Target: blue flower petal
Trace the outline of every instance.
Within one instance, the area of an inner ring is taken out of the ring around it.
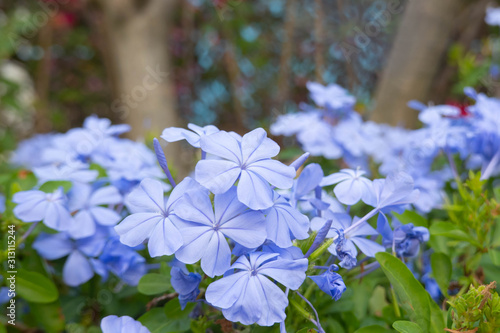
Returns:
[[[65,283],[69,286],[77,286],[86,282],[90,280],[93,276],[94,272],[90,263],[88,259],[79,251],[75,249],[69,256],[63,268],[63,279]]]

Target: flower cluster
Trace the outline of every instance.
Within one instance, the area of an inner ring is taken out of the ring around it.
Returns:
[[[254,324],[269,326],[279,322],[284,327],[289,290],[298,291],[309,273],[319,270],[319,275],[309,275],[318,287],[337,301],[347,288],[335,266],[310,268],[309,264],[316,261],[322,252],[320,245],[330,242],[330,246],[325,248],[338,260],[341,267],[351,269],[357,266],[358,248],[367,259],[388,248],[375,241],[381,233],[383,240],[394,238],[389,222],[390,212],[402,210],[416,199],[418,191],[414,189],[411,177],[403,173],[394,174],[387,178],[372,181],[364,177],[362,171],[347,169],[325,177],[323,170],[318,164],[303,165],[310,154],[305,154],[288,166],[273,158],[279,153],[280,148],[261,127],[241,136],[232,132],[221,131],[212,126],[202,128],[189,124],[190,130],[169,127],[163,131],[162,138],[170,142],[184,140],[200,150],[202,158],[196,165],[194,174],[176,184],[169,171],[163,152],[155,140],[155,148],[159,162],[174,187],[169,195],[160,181],[146,178],[126,198],[126,204],[131,214],[115,227],[122,243],[133,248],[147,241],[149,253],[152,257],[176,256],[171,265],[172,284],[177,292],[182,307],[200,297],[201,272],[210,280],[203,294],[206,303],[221,310],[226,319],[247,325]],[[361,201],[374,208],[362,218],[350,218],[348,207]],[[303,252],[300,247],[301,241],[312,237],[312,245]],[[376,229],[369,224],[368,220],[379,215]],[[323,188],[335,184],[334,197]]]
[[[104,168],[106,175],[106,180],[123,194],[127,193],[143,179],[147,177],[164,178],[163,174],[157,165],[155,156],[144,144],[118,137],[130,129],[129,125],[111,125],[110,120],[91,116],[85,120],[82,128],[75,128],[63,134],[49,134],[37,135],[30,139],[21,142],[11,158],[13,164],[33,170],[40,183],[57,180],[58,181],[64,180],[79,183],[93,183],[100,177],[99,170]],[[97,164],[101,168],[95,168]]]
[[[332,299],[339,300],[346,289],[338,264],[344,271],[358,267],[360,255],[363,262],[388,249],[403,257],[416,256],[420,244],[429,238],[425,228],[415,228],[411,225],[389,224],[393,212],[401,212],[417,200],[419,194],[410,175],[403,172],[391,173],[386,179],[369,180],[361,169],[345,169],[327,176],[319,164],[304,165],[310,153],[302,155],[289,165],[276,160],[280,148],[261,127],[243,135],[222,131],[213,126],[201,127],[190,124],[189,129],[166,128],[161,137],[168,142],[184,140],[202,151],[192,175],[178,182],[174,180],[159,142],[154,140],[155,155],[144,146],[116,137],[126,128],[92,117],[81,128],[59,135],[40,137],[48,145],[36,152],[45,163],[32,166],[39,179],[37,188],[14,194],[15,215],[25,223],[42,222],[57,233],[40,233],[32,246],[44,259],[51,260],[67,257],[62,272],[64,282],[70,286],[77,286],[89,280],[96,274],[106,280],[111,273],[127,284],[135,285],[147,270],[146,259],[137,253],[145,244],[151,257],[170,256],[171,282],[183,310],[189,302],[204,302],[220,310],[228,321],[269,326],[279,322],[284,332],[290,290],[302,297],[299,291],[307,277]],[[316,101],[329,110],[338,123],[356,121],[350,112],[354,99],[335,88],[328,92],[339,96],[335,103],[329,103],[319,86],[314,86]],[[128,317],[111,317],[102,320],[103,331],[118,332],[125,330],[147,332],[146,328]],[[81,152],[69,143],[100,132],[100,142]],[[349,213],[352,205],[371,207],[361,218]],[[27,147],[22,144],[13,159],[21,164]],[[142,152],[135,159],[128,157],[133,146]],[[322,331],[319,320],[310,320]],[[170,185],[161,180],[166,177]],[[315,266],[319,262],[327,266]]]
[[[63,281],[70,286],[77,286],[89,281],[96,273],[106,280],[111,272],[127,284],[136,285],[147,270],[146,260],[135,249],[120,243],[113,227],[127,214],[124,198],[146,175],[161,179],[165,177],[156,163],[155,155],[145,145],[117,137],[129,129],[128,125],[112,125],[108,119],[102,119],[92,116],[85,120],[83,128],[75,128],[64,134],[48,134],[36,136],[21,143],[12,158],[12,163],[32,169],[39,182],[33,190],[14,193],[13,202],[17,204],[13,211],[16,217],[27,223],[41,223],[58,233],[41,233],[33,244],[33,248],[45,259],[52,260],[67,257],[62,272]]]
[[[276,135],[295,136],[302,147],[313,155],[334,159],[342,158],[344,162],[352,168],[359,168],[369,171],[370,160],[379,165],[377,172],[385,176],[402,171],[413,177],[415,188],[420,190],[420,196],[413,204],[418,211],[426,213],[435,208],[440,207],[443,201],[443,189],[446,183],[454,177],[459,177],[454,162],[454,158],[460,158],[468,169],[476,169],[481,168],[484,180],[500,172],[500,124],[498,114],[500,100],[477,93],[469,87],[465,89],[465,94],[476,103],[466,107],[451,105],[427,105],[414,101],[409,102],[409,106],[419,111],[419,119],[424,126],[420,129],[412,130],[361,120],[361,116],[353,110],[354,100],[346,91],[336,85],[322,86],[316,83],[309,83],[308,88],[316,107],[302,105],[303,112],[281,115],[271,127],[271,132]],[[450,161],[450,165],[435,162],[442,157]],[[349,188],[350,182],[337,189],[345,192]],[[350,192],[354,200],[360,193],[356,186],[356,192]],[[343,182],[341,177],[330,182]]]

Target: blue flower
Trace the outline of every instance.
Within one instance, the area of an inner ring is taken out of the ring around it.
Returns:
[[[309,221],[308,217],[300,213],[297,209],[292,207],[286,199],[274,192],[274,205],[263,212],[266,216],[266,226],[267,238],[280,247],[284,248],[292,246],[292,237],[301,240],[309,237]]]
[[[88,164],[92,162],[96,156],[102,154],[102,149],[109,144],[117,141],[126,141],[115,136],[131,129],[129,125],[123,125],[111,126],[110,120],[106,119],[99,119],[95,117],[88,117],[84,124],[85,128],[73,128],[64,134],[55,136],[51,141],[49,146],[44,148],[42,156],[43,162],[47,164],[65,164],[69,166],[76,162]]]
[[[4,195],[2,194],[0,194],[0,214],[5,212],[6,206],[6,199]]]
[[[164,178],[166,177],[157,163],[156,155],[142,143],[123,139],[113,138],[104,142],[97,153],[93,155],[94,161],[105,168],[109,177],[114,185],[121,182],[123,185],[129,182],[129,186],[124,186],[123,189],[128,192],[131,188],[135,187],[138,183],[146,178]]]
[[[150,331],[139,322],[128,316],[118,317],[114,315],[110,315],[102,319],[101,324],[101,328],[103,333],[150,333]]]
[[[322,186],[326,186],[334,184],[338,184],[334,189],[335,197],[342,203],[348,205],[353,205],[362,199],[365,200],[370,195],[371,187],[371,181],[364,177],[365,171],[359,170],[344,169],[339,172],[324,177],[320,184]]]
[[[419,114],[419,120],[423,123],[429,126],[434,126],[441,122],[439,121],[445,120],[450,117],[456,117],[460,116],[461,112],[459,108],[455,106],[449,105],[438,105],[426,107],[421,110]]]
[[[357,262],[357,251],[355,246],[353,242],[346,239],[343,230],[338,230],[337,232],[338,236],[332,245],[328,248],[329,252],[335,255],[340,260],[339,265],[344,268],[350,269],[356,266]]]
[[[278,254],[254,252],[246,256],[242,256],[230,267],[237,272],[228,275],[210,284],[206,291],[206,300],[215,307],[221,308],[225,318],[234,322],[238,321],[245,325],[256,323],[261,326],[270,326],[276,323],[284,321],[286,316],[285,309],[288,304],[287,296],[270,278],[290,289],[297,290],[305,280],[308,263],[307,259],[290,260],[277,258]]]
[[[173,204],[186,192],[192,190],[197,190],[201,187],[192,178],[187,178],[176,186],[167,200],[165,200],[163,188],[162,184],[158,181],[150,179],[143,180],[137,188],[131,192],[127,198],[130,207],[134,214],[128,216],[119,224],[115,228],[116,232],[120,235],[120,240],[123,244],[134,247],[142,243],[149,238],[148,245],[149,252],[152,257],[167,255],[171,255],[183,245],[183,239],[175,224],[178,219],[173,210]]]
[[[431,277],[430,273],[427,273],[422,276],[421,280],[430,296],[436,303],[440,304],[440,300],[441,300],[443,295],[442,295],[441,291],[437,282],[434,278]]]
[[[443,172],[435,173],[427,173],[418,177],[414,177],[415,183],[415,188],[418,189],[420,194],[418,198],[413,204],[418,212],[427,213],[433,209],[441,206],[445,195],[443,189],[445,181],[450,178],[447,174],[450,170],[443,170]]]
[[[323,178],[324,174],[322,169],[320,165],[315,163],[311,163],[306,166],[302,171],[299,176],[294,182],[292,189],[291,204],[296,207],[297,202],[303,200],[305,196],[309,194],[319,186]]]
[[[311,113],[307,123],[303,124],[304,128],[297,134],[297,139],[301,144],[304,150],[309,152],[314,156],[323,156],[329,159],[336,159],[342,157],[343,153],[343,149],[337,140],[336,140],[334,127],[322,119],[323,115],[320,113]]]
[[[239,179],[237,192],[239,201],[254,209],[267,209],[273,205],[273,190],[269,183],[279,188],[287,189],[293,185],[293,179],[296,174],[295,169],[270,158],[277,155],[280,149],[276,143],[267,137],[265,130],[259,128],[248,133],[240,140],[229,133],[223,131],[201,138],[201,147],[205,152],[223,158],[223,160],[208,159],[199,161],[195,171],[197,181],[215,194],[221,194],[227,192],[235,183]]]
[[[270,132],[274,135],[283,135],[288,136],[295,135],[303,131],[310,125],[314,123],[318,123],[320,121],[318,119],[319,113],[298,112],[299,113],[291,113],[278,116],[277,120],[270,127]]]
[[[41,191],[35,190],[19,192],[15,193],[13,197],[13,202],[18,204],[13,211],[17,218],[25,222],[32,222],[43,221],[44,224],[53,229],[60,231],[68,230],[74,223],[74,221],[66,206],[67,200],[62,188],[60,188],[51,193],[46,193]]]
[[[51,234],[41,233],[33,244],[33,248],[38,252],[40,256],[48,260],[53,260],[68,256],[63,268],[63,280],[69,286],[77,286],[86,282],[94,276],[94,271],[89,258],[96,257],[101,253],[107,241],[108,235],[105,229],[99,229],[95,235],[77,240],[72,240],[68,234],[64,233]]]
[[[38,134],[32,137],[19,142],[16,150],[12,154],[10,160],[11,163],[17,166],[21,166],[30,169],[44,165],[44,161],[42,159],[43,153],[46,148],[51,146],[54,138],[62,134],[47,133],[49,134]]]
[[[111,125],[111,121],[106,118],[99,118],[95,115],[91,115],[84,120],[83,127],[88,130],[96,136],[100,137],[113,136],[119,135],[130,131],[131,126],[127,124]]]
[[[363,129],[363,123],[361,117],[352,108],[357,100],[345,90],[337,85],[333,84],[326,86],[317,83],[309,82],[307,85],[312,99],[320,109],[302,104],[301,108],[305,111],[300,113],[281,115],[271,127],[271,132],[276,135],[296,135],[298,141],[304,150],[315,156],[323,156],[330,159],[344,158],[347,163],[357,167],[361,162],[364,166],[367,162],[366,154],[371,150],[366,148],[369,139]]]
[[[351,117],[340,122],[335,128],[335,139],[343,149],[343,158],[347,165],[353,168],[361,168],[368,169],[368,154],[371,153],[370,146],[376,143],[370,132],[372,130],[371,126],[363,122],[359,115],[353,112]]]
[[[351,218],[348,214],[334,213],[328,210],[324,212],[324,216],[321,218],[317,217],[312,220],[312,230],[320,230],[327,220],[332,220],[332,224],[330,230],[326,236],[328,238],[338,237],[333,244],[328,248],[329,252],[336,256],[341,260],[340,265],[341,267],[349,269],[355,266],[357,262],[356,258],[358,253],[356,246],[366,255],[370,257],[374,257],[376,253],[386,251],[383,246],[373,241],[366,238],[366,236],[377,236],[378,232],[367,223],[364,222],[351,229],[350,227],[358,222],[359,218],[355,217],[351,222]]]
[[[485,21],[488,25],[493,26],[500,26],[500,8],[488,7],[486,10],[486,14]]]
[[[317,213],[318,210],[330,210],[334,212],[341,213],[345,213],[346,211],[345,207],[335,198],[324,190],[321,190],[320,194],[315,191],[311,192],[309,195],[305,196],[298,202],[297,206],[300,211],[309,215],[314,215],[313,211]],[[322,199],[318,199],[319,196]]]
[[[313,82],[308,82],[307,87],[310,93],[310,96],[317,106],[324,107],[328,109],[349,109],[353,107],[356,102],[356,100],[353,96],[349,94],[347,90],[338,85],[334,84],[330,84],[327,86],[323,86],[322,84]]]
[[[57,164],[46,165],[34,168],[33,171],[37,178],[40,184],[50,181],[70,181],[76,183],[88,183],[92,182],[96,180],[98,176],[98,170],[90,170],[88,165],[79,161],[71,162],[71,165],[61,164],[55,165]]]
[[[248,248],[255,248],[264,243],[266,236],[264,215],[259,211],[250,210],[237,200],[235,186],[225,193],[215,195],[213,207],[208,192],[194,191],[184,195],[183,199],[177,202],[174,209],[176,214],[180,219],[176,222],[185,244],[176,252],[176,258],[185,264],[193,264],[201,259],[201,267],[205,273],[211,277],[221,275],[229,269],[231,258],[231,251],[225,236]]]
[[[498,109],[500,106],[500,99],[496,98],[490,98],[482,94],[477,94],[473,96],[476,100],[476,104],[468,108],[472,116],[472,128],[468,131],[474,134],[468,136],[468,143],[470,150],[474,157],[482,159],[482,179],[487,179],[493,175],[498,175],[499,171],[500,149],[500,120],[498,116]],[[472,91],[469,93],[476,93]]]
[[[282,248],[270,241],[266,241],[260,248],[260,251],[263,252],[279,254],[278,260],[279,259],[286,259],[293,260],[300,259],[304,258],[304,255],[299,247],[291,246],[286,248]]]
[[[133,249],[121,243],[117,237],[112,237],[106,244],[100,256],[96,259],[91,259],[91,261],[94,271],[98,274],[105,280],[108,278],[108,272],[112,273],[129,285],[136,286],[141,278],[147,271],[146,260]]]
[[[161,138],[168,142],[174,142],[182,140],[186,140],[189,144],[196,148],[200,148],[200,139],[206,136],[219,132],[218,128],[212,125],[201,127],[190,123],[186,126],[193,131],[187,130],[183,128],[171,127],[164,129]]]
[[[11,283],[7,282],[7,285],[8,287],[0,287],[0,305],[9,302],[10,300],[14,295],[11,291],[10,293],[9,290],[9,284]],[[2,283],[4,279],[3,276],[0,276],[0,283]],[[6,280],[8,281],[10,280]],[[12,296],[9,296],[10,295]]]
[[[232,254],[238,257],[252,252],[263,252],[279,254],[278,258],[294,260],[304,258],[304,254],[302,252],[298,247],[292,246],[285,248],[281,248],[268,239],[265,243],[258,247],[253,249],[246,248],[236,243],[234,248]]]
[[[194,302],[199,294],[199,285],[201,281],[201,275],[197,273],[191,273],[187,271],[187,269],[174,266],[171,270],[171,284],[174,289],[179,295],[179,300],[182,310],[184,309],[188,302]]]
[[[369,196],[366,198],[365,203],[374,207],[379,213],[377,224],[377,231],[383,236],[384,240],[391,238],[392,230],[389,225],[387,217],[384,213],[392,211],[402,212],[405,206],[414,202],[418,199],[419,191],[414,189],[414,183],[412,177],[406,173],[402,172],[390,174],[386,179],[377,179],[372,182],[372,189]]]
[[[422,276],[420,280],[425,286],[425,288],[431,297],[435,302],[439,304],[442,299],[443,295],[437,282],[432,276],[433,275],[431,263],[431,256],[432,250],[428,250],[423,252],[422,259]],[[459,292],[458,288],[454,290],[448,290],[451,296]]]
[[[1,287],[0,290],[0,304],[4,304],[10,301],[11,298],[9,296],[9,288],[5,287]]]
[[[429,240],[429,232],[427,228],[423,227],[415,227],[412,223],[406,224],[401,224],[395,221],[393,224],[395,227],[392,239],[389,239],[383,242],[387,246],[391,246],[399,257],[414,257],[418,255],[420,248],[420,244]]]
[[[117,189],[112,186],[106,186],[93,191],[92,186],[85,184],[74,184],[70,193],[69,208],[71,212],[78,211],[74,216],[75,224],[68,232],[73,238],[83,238],[91,236],[96,232],[96,224],[104,226],[113,226],[117,224],[121,218],[119,214],[112,209],[105,207],[101,205],[115,205],[123,202],[122,197]]]
[[[335,265],[331,265],[325,272],[319,275],[307,276],[316,283],[321,290],[330,296],[337,301],[341,298],[342,294],[346,291],[346,286],[340,274],[335,272],[338,271],[338,267]]]
[[[390,175],[385,179],[377,179],[372,182],[372,190],[366,201],[368,205],[375,207],[380,210],[388,211],[393,210],[401,211],[404,206],[414,202],[418,197],[419,191],[414,189],[414,183],[412,177],[406,173],[402,172],[394,173]]]

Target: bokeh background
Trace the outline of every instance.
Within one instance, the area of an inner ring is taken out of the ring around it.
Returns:
[[[357,99],[356,109],[364,118],[409,127],[417,127],[416,113],[405,106],[409,100],[460,105],[464,104],[463,87],[470,86],[493,95],[500,94],[498,87],[498,27],[486,26],[484,19],[487,7],[497,5],[491,1],[475,0],[423,0],[415,1],[393,0],[246,0],[1,0],[0,5],[0,155],[4,160],[19,140],[35,133],[67,130],[82,124],[84,118],[92,114],[109,118],[115,123],[130,123],[133,129],[128,135],[131,139],[158,137],[163,127],[184,125],[190,121],[199,125],[212,124],[239,132],[259,126],[268,127],[278,115],[299,110],[301,103],[308,100],[306,82],[335,83],[347,88]]]

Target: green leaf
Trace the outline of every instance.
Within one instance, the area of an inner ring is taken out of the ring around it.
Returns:
[[[343,326],[339,321],[334,319],[331,317],[322,320],[322,325],[326,332],[344,333],[346,332]]]
[[[239,331],[241,333],[280,333],[279,330],[279,325],[276,325],[269,327],[262,326],[252,325],[243,330]],[[299,333],[299,332],[303,333],[307,332],[308,333],[316,333],[316,332],[313,328],[311,332],[307,331],[308,328],[305,328],[298,331],[296,332]],[[310,326],[312,325],[311,323]]]
[[[170,281],[170,273],[171,267],[165,262],[161,262],[160,265],[159,273],[162,275],[167,276]]]
[[[18,192],[23,190],[18,182],[13,182],[10,187],[10,191],[11,195],[12,195]]]
[[[206,333],[209,328],[213,325],[213,321],[204,316],[202,316],[195,320],[191,320],[190,325],[190,330],[194,333]]]
[[[353,295],[352,299],[355,304],[353,311],[357,318],[361,321],[366,317],[368,310],[370,298],[373,292],[373,288],[369,284],[370,281],[365,279],[361,283],[357,284],[356,288],[353,288]]]
[[[424,332],[429,332],[430,322],[430,310],[428,294],[420,283],[415,278],[409,269],[400,260],[388,253],[384,252],[380,252],[376,254],[376,258],[380,264],[385,274],[388,278],[392,285],[401,302],[400,304],[410,316],[411,320],[417,323]]]
[[[393,327],[399,332],[404,333],[425,333],[420,327],[420,326],[415,323],[408,321],[397,321],[393,323]]]
[[[44,329],[44,332],[50,333],[54,332],[55,333],[63,331],[65,326],[64,318],[62,314],[62,310],[60,307],[58,302],[48,304],[30,303],[30,311],[33,315],[38,324],[38,326]]]
[[[438,221],[431,226],[429,230],[431,235],[436,236],[443,236],[454,239],[468,242],[478,247],[482,247],[480,243],[469,235],[468,233],[461,229],[457,226],[451,223],[447,222]]]
[[[431,255],[431,265],[434,279],[436,280],[443,295],[448,295],[448,289],[451,278],[452,272],[452,263],[450,259],[446,254],[437,252]]]
[[[393,213],[396,217],[401,223],[406,224],[412,223],[413,225],[418,226],[428,227],[428,220],[424,217],[417,213],[413,211],[408,210],[403,213],[404,214],[400,214],[393,212]]]
[[[452,327],[453,323],[453,307],[450,306],[447,312],[446,319],[446,321],[447,327]]]
[[[51,193],[58,189],[59,187],[63,187],[64,191],[65,192],[70,191],[68,190],[72,187],[72,183],[69,181],[49,181],[44,183],[44,184],[40,186],[39,190],[44,192],[47,193]]]
[[[186,309],[182,310],[180,307],[180,302],[176,299],[173,300],[168,302],[164,305],[164,311],[167,317],[174,319],[183,317],[185,315]],[[193,303],[188,303],[188,305],[193,305]]]
[[[443,332],[446,327],[445,320],[445,314],[440,308],[436,302],[428,295],[429,302],[430,308],[430,324],[431,332]]]
[[[496,266],[500,266],[500,251],[496,250],[490,250],[489,253],[489,255],[493,264]]]
[[[170,332],[168,327],[169,323],[165,314],[162,308],[153,308],[138,319],[138,321],[148,328],[151,333],[166,333]]]
[[[164,307],[164,311],[167,317],[171,322],[171,327],[177,331],[181,331],[181,332],[186,330],[190,327],[189,315],[194,308],[196,303],[188,303],[183,311],[177,298],[168,302]]]
[[[102,333],[102,329],[101,331],[100,327],[96,326],[92,326],[88,328],[86,333]]]
[[[31,272],[23,269],[18,269],[16,276],[16,291],[20,296],[29,302],[38,303],[53,303],[59,297],[58,291],[53,282],[43,275],[37,272]]]
[[[36,186],[37,184],[37,179],[35,175],[31,172],[26,172],[25,170],[21,170],[20,172],[19,170],[15,176],[16,182],[18,182],[20,186],[23,190],[29,190]]]
[[[190,328],[190,320],[188,320],[189,313],[193,310],[195,303],[189,303],[184,311],[180,310],[180,306],[177,300],[173,300],[166,303],[165,309],[161,308],[154,308],[149,311],[138,319],[139,321],[149,329],[151,333],[167,333],[184,332]],[[169,310],[167,314],[167,309]]]
[[[448,246],[449,239],[447,238],[448,237],[431,235],[428,242],[428,246],[434,250],[435,252],[439,252],[444,253],[448,255],[450,254],[452,249],[454,249]]]
[[[0,323],[0,333],[7,333],[6,326],[2,323]]]
[[[164,293],[171,290],[171,286],[170,281],[168,277],[164,275],[156,273],[150,273],[143,276],[140,280],[138,286],[138,291],[143,294],[148,295],[154,295]]]
[[[98,173],[98,178],[103,178],[107,176],[106,169],[104,168],[100,165],[95,163],[91,163],[89,167],[89,170],[96,170]]]
[[[382,285],[381,287],[380,285],[375,287],[375,288],[371,294],[369,302],[369,309],[371,314],[380,316],[382,313],[383,308],[389,305],[386,298],[386,290]]]
[[[371,326],[366,326],[359,329],[354,332],[355,333],[390,333],[391,331],[381,326],[377,325],[369,325]]]

